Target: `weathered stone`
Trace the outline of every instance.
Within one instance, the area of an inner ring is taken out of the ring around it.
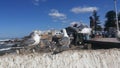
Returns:
[[[39,53],[23,54],[9,54],[2,56],[0,56],[0,68],[119,68],[120,66],[120,49],[110,49],[106,50],[102,49],[100,50],[73,50],[65,51],[61,53],[59,53],[55,55],[51,55],[51,53],[42,53],[44,54]]]

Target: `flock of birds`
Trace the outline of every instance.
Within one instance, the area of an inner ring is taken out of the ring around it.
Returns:
[[[37,46],[38,45],[40,45],[42,35],[43,35],[41,31],[37,30],[36,30],[32,32],[29,36],[24,38],[20,41],[19,46],[18,44],[17,47],[20,46],[18,47],[23,47],[27,49],[31,49],[35,50],[33,48]],[[61,46],[60,49],[69,48],[70,42],[70,38],[67,33],[66,30],[67,29],[62,29],[62,33],[60,34],[63,34],[61,38],[57,39],[58,41],[57,43],[56,40],[52,39],[52,43],[53,42],[55,43],[52,45],[48,44],[50,45],[45,45],[48,46],[53,50],[50,50],[54,52],[52,53],[55,53],[57,48],[60,46]],[[54,38],[57,38],[56,34],[54,34]],[[16,45],[15,44],[14,48],[16,46]],[[49,42],[50,42],[50,41],[49,40]],[[57,46],[56,47],[56,45],[57,45]],[[53,49],[53,47],[54,47],[54,48]],[[61,51],[62,51],[62,50],[61,49]]]
[[[69,36],[65,28],[61,30],[59,34],[56,33],[52,35],[52,39],[53,40],[49,41],[49,44],[45,46],[48,46],[54,54],[55,52],[56,54],[57,49],[59,48],[58,52],[60,52],[67,48],[69,48],[71,41]],[[20,41],[19,45],[12,46],[15,47],[23,47],[27,49],[33,49],[33,51],[35,51],[34,48],[35,47],[38,45],[40,45],[41,40],[42,41],[41,37],[43,36],[41,35],[44,35],[42,31],[38,30],[33,31],[32,34],[31,32],[29,36],[25,37]],[[89,28],[83,28],[81,31],[81,33],[86,34],[90,34],[91,33],[91,29]],[[57,35],[63,35],[61,37],[57,37]]]

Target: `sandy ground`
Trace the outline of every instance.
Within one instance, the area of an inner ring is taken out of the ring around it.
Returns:
[[[120,68],[120,49],[109,49],[105,50],[101,49],[102,50],[73,50],[65,51],[61,53],[55,55],[51,55],[51,53],[38,53],[22,54],[9,54],[1,56],[0,57],[0,68]]]

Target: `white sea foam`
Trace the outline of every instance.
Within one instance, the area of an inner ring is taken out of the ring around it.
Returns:
[[[0,49],[0,51],[10,50],[11,48],[12,47],[8,48],[4,48]]]

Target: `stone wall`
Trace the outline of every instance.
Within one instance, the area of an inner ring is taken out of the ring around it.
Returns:
[[[55,55],[51,55],[51,53],[36,53],[20,55],[15,54],[11,54],[2,56],[0,56],[0,68],[119,68],[120,66],[120,49],[113,49],[105,50],[101,49],[103,50],[73,50],[65,51],[61,53]]]

